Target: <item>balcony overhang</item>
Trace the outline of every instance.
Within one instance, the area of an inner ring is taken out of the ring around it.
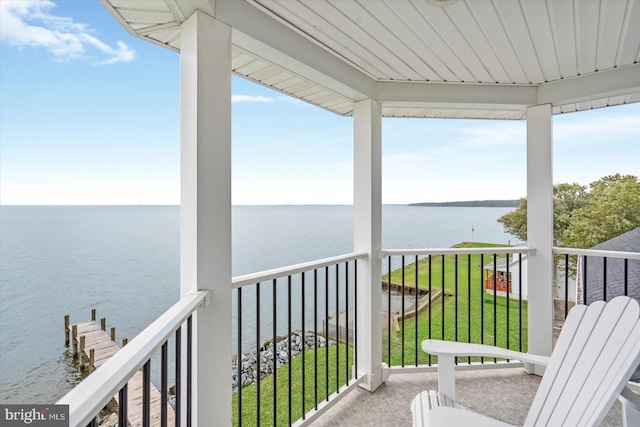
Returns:
[[[186,1],[100,0],[131,34],[174,51],[180,51],[180,25],[197,9],[232,27],[233,58],[232,69],[235,74],[338,114],[352,116],[354,102],[369,98],[382,102],[382,116],[505,119],[524,119],[527,106],[549,103],[556,114],[640,101],[640,29],[630,23],[640,19],[640,3],[608,2],[596,7],[590,3],[488,2],[460,1],[445,7],[436,7],[426,3],[378,1],[361,3],[316,1],[311,3],[264,0],[198,0]]]

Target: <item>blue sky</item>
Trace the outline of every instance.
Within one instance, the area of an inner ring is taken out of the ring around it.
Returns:
[[[97,1],[21,1],[14,3],[2,0],[0,69],[0,204],[179,204],[179,54],[130,36]],[[233,81],[233,204],[350,204],[352,200],[352,119],[330,113],[234,76]],[[419,119],[383,119],[383,203],[519,198],[526,194],[526,122]],[[640,174],[640,103],[554,117],[554,181],[587,184],[609,173]]]

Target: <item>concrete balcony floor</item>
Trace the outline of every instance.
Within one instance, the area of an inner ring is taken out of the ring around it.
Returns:
[[[426,389],[437,389],[437,373],[423,373],[421,374],[394,374],[374,394],[362,389],[354,390],[318,419],[313,426],[412,426],[410,403],[417,393]],[[457,400],[469,409],[518,426],[523,424],[540,381],[541,377],[529,375],[521,368],[457,372]],[[622,425],[620,403],[616,403],[601,426],[612,427]]]

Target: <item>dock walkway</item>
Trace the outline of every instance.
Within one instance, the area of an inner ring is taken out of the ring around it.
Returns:
[[[93,320],[68,326],[75,345],[80,346],[81,337],[84,337],[84,347],[79,350],[85,354],[91,365],[89,371],[100,368],[115,353],[121,349],[102,328]],[[142,426],[142,404],[143,374],[139,369],[128,382],[128,420],[131,427]],[[151,400],[150,404],[151,426],[160,426],[161,399],[165,399],[152,383],[150,393]],[[167,427],[175,427],[175,412],[171,406],[167,404]],[[120,397],[116,394],[113,398],[118,402]],[[73,337],[73,329],[77,330]],[[90,358],[93,349],[93,359]]]

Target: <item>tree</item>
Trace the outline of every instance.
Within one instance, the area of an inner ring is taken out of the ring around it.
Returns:
[[[581,248],[589,248],[640,226],[640,182],[636,176],[615,174],[603,177],[589,185],[590,191],[585,187],[576,183],[570,184],[563,183],[555,185],[553,190],[554,198],[554,236],[566,246]],[[499,218],[498,222],[502,223],[506,231],[524,241],[527,237],[527,206],[526,199],[521,199],[521,204],[517,209]]]

